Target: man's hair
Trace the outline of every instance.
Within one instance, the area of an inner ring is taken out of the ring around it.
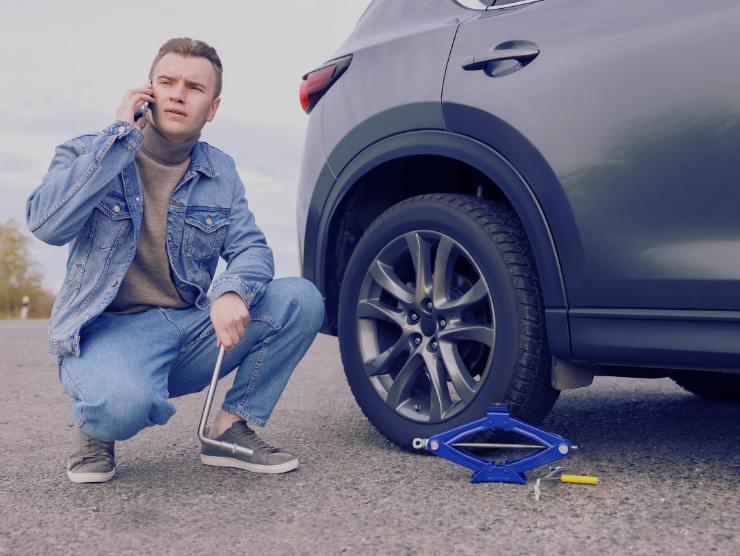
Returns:
[[[154,67],[161,58],[168,53],[172,53],[180,55],[184,57],[204,57],[210,61],[215,71],[216,78],[213,99],[219,98],[222,88],[222,63],[215,49],[203,41],[191,39],[190,37],[171,38],[163,44],[160,48],[150,67],[149,76],[152,80]]]

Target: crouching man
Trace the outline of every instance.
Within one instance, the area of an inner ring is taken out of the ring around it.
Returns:
[[[73,482],[105,482],[115,475],[114,442],[130,438],[146,427],[165,424],[176,410],[169,399],[200,391],[208,386],[220,345],[226,349],[222,367],[224,374],[236,369],[235,379],[207,436],[252,449],[254,455],[246,457],[204,446],[200,451],[203,464],[235,467],[261,473],[281,473],[297,468],[298,458],[259,439],[251,426],[264,427],[292,372],[317,335],[324,317],[323,298],[311,282],[299,277],[274,278],[273,254],[249,207],[233,158],[199,139],[203,126],[213,120],[221,100],[222,64],[215,50],[204,42],[175,37],[162,45],[150,68],[150,84],[127,91],[110,126],[98,132],[79,135],[58,146],[45,177],[27,200],[27,225],[36,237],[52,245],[70,244],[66,276],[49,321],[49,352],[57,355],[60,381],[72,400],[72,416],[78,428],[76,447],[67,464],[67,475]],[[227,269],[212,283],[219,256],[228,263]]]

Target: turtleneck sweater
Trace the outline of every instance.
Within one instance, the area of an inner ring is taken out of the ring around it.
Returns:
[[[183,308],[191,306],[179,296],[173,281],[166,246],[167,219],[170,196],[189,166],[192,149],[199,140],[200,132],[179,143],[174,143],[149,121],[142,129],[144,137],[141,148],[135,159],[140,180],[144,214],[135,256],[122,282],[115,298],[105,311],[115,314],[128,314],[142,312],[154,306],[173,308]]]

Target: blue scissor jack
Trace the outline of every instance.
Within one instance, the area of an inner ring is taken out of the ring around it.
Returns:
[[[431,453],[471,469],[474,473],[470,483],[487,482],[505,482],[522,484],[526,482],[525,472],[540,466],[548,464],[567,456],[576,448],[567,440],[557,435],[540,429],[511,416],[507,406],[502,404],[489,404],[484,417],[435,435],[427,439],[417,438],[413,439],[413,447],[417,449],[425,448]],[[486,430],[496,430],[513,432],[535,441],[538,444],[500,444],[464,442],[464,440]],[[459,448],[516,449],[541,450],[536,453],[524,457],[520,459],[498,464],[480,457]]]

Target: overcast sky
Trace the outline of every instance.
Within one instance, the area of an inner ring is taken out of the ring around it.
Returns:
[[[217,49],[224,67],[222,101],[215,119],[204,127],[201,138],[233,156],[246,187],[248,201],[275,254],[276,276],[299,275],[295,213],[295,200],[303,139],[308,118],[299,107],[298,88],[302,75],[327,60],[350,33],[369,0],[198,1],[157,2],[43,1],[1,0],[0,39],[3,55],[3,85],[0,92],[0,222],[12,217],[25,227],[25,202],[30,192],[41,182],[57,145],[77,134],[103,129],[115,120],[115,112],[126,90],[148,83],[148,69],[159,47],[170,37],[183,36],[204,40]],[[61,287],[68,248],[48,246],[33,237],[33,256],[42,266],[46,286],[55,292]]]

